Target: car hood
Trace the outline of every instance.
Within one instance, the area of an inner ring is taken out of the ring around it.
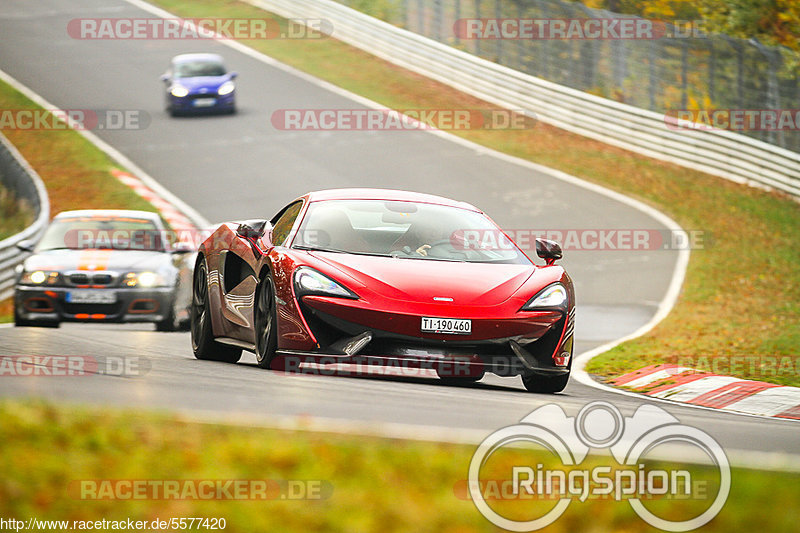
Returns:
[[[171,262],[170,254],[165,252],[134,250],[63,250],[52,250],[36,253],[25,260],[24,267],[26,271],[42,270],[63,271],[75,270],[98,271],[156,271],[162,269]]]
[[[210,91],[216,91],[222,84],[230,79],[228,75],[223,76],[201,77],[182,78],[176,79],[175,78],[174,83],[178,84],[191,91],[200,91],[203,89],[207,89]]]
[[[314,256],[355,280],[368,290],[383,297],[413,302],[426,303],[435,302],[434,298],[452,298],[453,305],[491,306],[501,304],[510,298],[536,270],[533,265],[494,264],[393,258],[318,252],[312,252]],[[337,276],[346,285],[348,280]],[[350,286],[357,292],[359,287]]]

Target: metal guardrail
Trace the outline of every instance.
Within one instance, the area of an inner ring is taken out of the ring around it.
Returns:
[[[21,263],[29,254],[16,247],[19,242],[27,240],[37,241],[41,236],[49,223],[50,213],[49,200],[46,189],[41,179],[12,144],[0,132],[0,182],[18,199],[24,199],[32,206],[36,214],[36,220],[21,232],[6,239],[0,241],[0,301],[12,295],[16,276],[15,267]]]
[[[698,106],[708,110],[793,110],[800,104],[800,55],[786,47],[762,45],[756,38],[744,39],[716,33],[717,25],[708,20],[660,21],[590,7],[572,0],[335,0],[340,3],[389,23],[483,58],[558,84],[659,113],[669,110],[692,109]],[[639,38],[629,33],[626,38],[550,38],[550,22],[574,23],[572,36],[580,37],[587,26],[576,22],[591,21],[598,26],[614,27],[612,21],[635,23],[651,29]],[[800,152],[800,128],[755,128],[736,130],[741,134],[796,152]],[[505,30],[505,39],[492,32],[487,23],[499,20],[513,25],[519,20],[543,28],[541,33],[532,32],[529,38],[519,38]],[[469,22],[477,23],[471,32],[467,30]],[[486,34],[476,28],[488,29]]]
[[[403,67],[449,85],[493,104],[534,114],[538,119],[563,129],[632,151],[741,183],[776,189],[800,198],[800,154],[731,131],[677,129],[668,127],[664,115],[603,98],[561,85],[500,65],[389,24],[330,0],[246,0],[251,4],[284,17],[300,19],[325,19],[333,25],[333,37]]]

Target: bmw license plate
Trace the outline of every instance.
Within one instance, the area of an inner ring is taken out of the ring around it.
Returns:
[[[216,104],[216,99],[214,98],[198,98],[193,101],[193,105],[196,107],[208,107],[212,106]]]
[[[76,290],[67,292],[65,298],[68,303],[101,304],[111,304],[117,301],[116,293],[114,291],[104,290]]]
[[[465,335],[471,333],[471,320],[467,319],[438,318],[432,317],[422,317],[421,324],[421,331],[431,333],[454,334],[461,334]]]

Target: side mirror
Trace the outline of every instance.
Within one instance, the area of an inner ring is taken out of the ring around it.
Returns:
[[[35,244],[33,241],[29,240],[24,240],[17,243],[16,246],[19,250],[27,252],[31,252],[34,250]]]
[[[229,73],[229,75],[230,79],[234,79],[238,77],[238,72],[234,71],[233,71]]]
[[[168,74],[165,73],[160,76],[159,77],[160,81],[164,82],[168,82],[170,78]]]
[[[548,266],[554,264],[555,261],[563,257],[562,250],[559,244],[555,241],[539,238],[535,240],[536,246],[536,250],[537,256],[545,260]]]
[[[185,241],[181,241],[174,243],[170,251],[172,253],[178,254],[181,253],[188,253],[195,252],[196,250],[193,244],[189,242]]]
[[[257,239],[263,235],[267,224],[267,220],[248,220],[239,224],[236,231],[237,235],[243,238],[250,239]]]

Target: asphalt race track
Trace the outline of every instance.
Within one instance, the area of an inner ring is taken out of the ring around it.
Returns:
[[[292,132],[276,130],[269,121],[273,111],[282,109],[363,107],[341,94],[212,41],[76,40],[67,35],[67,22],[78,17],[152,17],[123,0],[7,0],[0,4],[0,68],[62,109],[141,110],[151,117],[146,129],[95,132],[211,222],[269,216],[296,196],[314,189],[357,186],[410,189],[466,200],[482,208],[506,229],[666,229],[657,220],[627,204],[445,138],[421,132]],[[590,388],[573,380],[564,393],[554,396],[525,393],[520,380],[489,377],[470,387],[451,387],[423,378],[356,378],[287,375],[258,369],[248,352],[237,366],[194,360],[187,333],[157,333],[148,326],[106,325],[65,325],[60,329],[0,328],[0,355],[79,355],[132,357],[147,362],[148,372],[135,378],[99,375],[88,378],[0,378],[2,396],[38,396],[65,402],[148,407],[229,417],[240,415],[266,420],[287,415],[308,415],[314,418],[488,432],[516,421],[538,406],[555,401],[573,416],[582,405],[596,399],[611,401],[627,416],[645,401]],[[678,255],[674,250],[639,251],[566,251],[563,263],[574,278],[578,300],[577,354],[638,329],[653,316],[669,285]],[[196,50],[223,53],[231,69],[238,71],[238,115],[171,119],[163,109],[163,90],[158,78],[172,55]],[[730,452],[741,451],[800,453],[796,422],[756,418],[659,403],[682,422],[704,429]]]

